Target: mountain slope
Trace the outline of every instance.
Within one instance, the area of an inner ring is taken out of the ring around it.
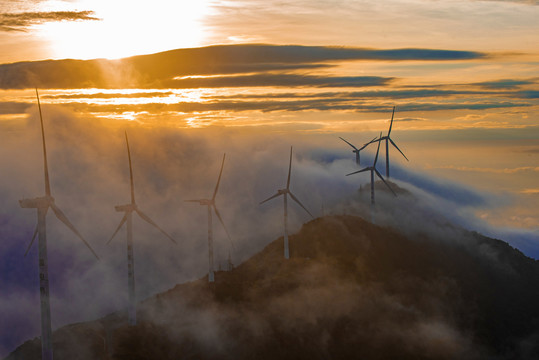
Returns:
[[[150,298],[140,304],[137,327],[126,327],[124,313],[113,314],[94,322],[72,325],[54,332],[55,359],[277,359],[386,359],[390,358],[411,359],[537,358],[539,354],[539,264],[503,242],[457,228],[444,229],[441,237],[418,233],[414,236],[405,236],[391,228],[377,226],[355,216],[328,216],[306,223],[299,233],[290,237],[291,260],[283,260],[282,238],[270,243],[266,248],[232,271],[216,273],[216,283],[209,285],[206,279],[179,285],[168,291]],[[38,359],[40,342],[35,339],[21,346],[6,359]]]

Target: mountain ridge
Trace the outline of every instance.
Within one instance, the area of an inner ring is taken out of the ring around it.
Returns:
[[[440,240],[424,234],[404,235],[394,228],[376,225],[353,215],[332,215],[313,220],[305,224],[298,233],[290,236],[291,260],[282,258],[282,236],[231,271],[216,272],[216,283],[208,284],[206,278],[182,284],[142,301],[138,309],[138,326],[128,328],[123,310],[95,321],[70,325],[54,332],[55,359],[162,359],[195,358],[200,359],[227,358],[342,359],[348,358],[381,359],[387,358],[416,359],[534,358],[539,352],[539,311],[535,306],[539,298],[539,263],[503,242],[459,228],[452,229],[461,237],[454,241]],[[33,339],[15,350],[6,360],[39,358],[39,339]]]

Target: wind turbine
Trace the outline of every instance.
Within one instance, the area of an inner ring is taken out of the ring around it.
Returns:
[[[97,259],[99,259],[97,255],[91,247],[65,215],[57,206],[54,198],[51,194],[47,158],[43,120],[38,91],[36,87],[36,95],[38,103],[41,127],[44,164],[45,192],[45,196],[31,199],[24,199],[19,201],[21,208],[36,208],[38,221],[30,244],[25,253],[25,257],[35,241],[36,235],[38,238],[38,246],[39,268],[41,321],[42,360],[53,360],[53,355],[51,321],[48,271],[47,245],[46,232],[46,216],[49,208],[51,208],[57,218],[76,234],[90,250]]]
[[[128,295],[129,299],[128,312],[128,325],[136,325],[136,299],[135,288],[134,265],[133,237],[132,228],[132,218],[133,212],[137,213],[143,220],[156,228],[175,244],[177,244],[175,240],[144,213],[139,209],[135,201],[134,186],[132,164],[127,132],[125,132],[129,165],[131,197],[131,203],[124,205],[115,206],[116,211],[125,213],[122,219],[107,244],[109,244],[124,224],[127,223],[127,249],[128,271]]]
[[[380,137],[377,141],[381,141],[385,140],[386,154],[386,175],[389,179],[390,176],[389,167],[389,142],[400,152],[407,161],[409,161],[408,159],[391,138],[390,135],[392,128],[393,121],[394,117],[395,107],[394,105],[390,124],[389,130],[387,135],[383,137],[381,135]]]
[[[339,137],[340,139],[349,145],[353,148],[352,152],[355,153],[356,157],[356,164],[359,165],[360,165],[360,151],[362,150],[370,144],[376,141],[376,137],[371,140],[371,141],[366,143],[360,148],[359,149],[355,146],[343,138],[341,137]]]
[[[371,183],[371,204],[375,204],[374,183],[374,176],[375,172],[378,177],[379,177],[395,196],[397,196],[395,192],[393,190],[378,171],[376,168],[376,165],[378,157],[380,146],[380,142],[379,142],[374,162],[372,166],[366,167],[360,170],[347,174],[346,176],[367,171],[370,171]],[[382,134],[380,134],[381,138]]]
[[[313,218],[314,217],[307,209],[293,194],[290,190],[291,171],[292,157],[292,148],[291,146],[290,155],[289,169],[286,188],[278,190],[276,194],[259,203],[262,204],[268,201],[281,195],[283,195],[284,199],[284,255],[285,259],[289,259],[289,252],[288,229],[288,220],[287,199],[288,195],[297,203]]]
[[[214,282],[214,265],[213,242],[212,212],[212,208],[223,227],[227,235],[228,239],[232,242],[231,238],[226,227],[218,210],[215,203],[215,199],[218,191],[219,186],[224,165],[226,153],[223,156],[222,164],[215,189],[213,195],[211,199],[206,199],[184,200],[187,202],[195,202],[207,207],[208,221],[208,247],[209,265],[208,282]],[[230,263],[230,257],[229,260]]]

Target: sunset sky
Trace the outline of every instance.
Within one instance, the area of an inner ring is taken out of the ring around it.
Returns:
[[[173,215],[185,198],[210,195],[222,153],[227,152],[222,191],[226,201],[237,201],[224,216],[249,253],[260,249],[247,238],[250,225],[241,222],[250,200],[255,204],[284,184],[289,145],[296,147],[294,181],[307,183],[298,195],[311,209],[337,203],[368,181],[368,176],[344,177],[357,169],[350,148],[339,136],[359,146],[388,129],[392,107],[396,107],[392,138],[411,161],[407,161],[391,148],[392,180],[428,195],[437,208],[459,224],[508,241],[532,257],[539,258],[539,98],[539,1],[535,0],[387,0],[308,0],[289,2],[268,0],[132,1],[78,0],[52,1],[0,0],[0,135],[2,259],[13,258],[2,267],[6,288],[34,295],[35,258],[21,260],[31,235],[36,215],[18,206],[19,198],[42,195],[43,183],[35,88],[39,88],[46,126],[54,197],[67,204],[66,209],[99,250],[119,219],[112,207],[127,200],[124,129],[133,134],[134,160],[139,159],[139,190],[150,205],[149,215],[164,211],[163,226],[176,237],[193,237]],[[0,357],[31,335],[36,336],[38,327],[29,314],[17,335],[0,346]],[[204,274],[204,266],[192,263],[179,278],[170,276],[154,287],[147,285],[146,294]],[[49,215],[56,232],[89,263],[83,248]],[[187,223],[204,222],[203,209],[178,209],[185,216],[198,216]],[[204,258],[204,230],[200,228],[196,244],[187,247]],[[1,293],[0,307],[14,314],[14,299]],[[75,308],[59,319],[55,326],[82,318]],[[372,162],[376,146],[369,146],[362,155],[362,167]],[[279,219],[280,205],[268,206],[259,211]],[[280,227],[267,227],[266,241],[280,235]],[[57,293],[72,294],[78,288],[58,285]],[[86,278],[109,270],[83,270]],[[123,257],[123,247],[116,245],[113,256]],[[105,294],[101,298],[113,301],[104,309],[115,309],[116,303]],[[381,149],[380,172],[384,169],[385,149]],[[91,315],[105,311],[96,305]],[[170,246],[158,238],[154,245]],[[308,220],[297,214],[297,223]],[[16,286],[18,278],[27,282]]]

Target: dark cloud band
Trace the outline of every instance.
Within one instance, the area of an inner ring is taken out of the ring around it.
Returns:
[[[175,80],[168,83],[171,88],[200,88],[231,87],[264,87],[268,86],[275,87],[297,87],[301,86],[318,87],[360,87],[381,86],[388,85],[392,78],[372,76],[344,77],[329,77],[288,74],[253,74],[255,75],[212,77],[208,78],[188,79]]]
[[[175,50],[149,55],[136,56],[119,60],[67,60],[27,62],[0,65],[0,89],[47,88],[65,89],[82,88],[101,88],[106,89],[131,88],[160,89],[172,87],[184,88],[189,87],[265,86],[268,82],[271,86],[329,86],[333,87],[346,86],[362,86],[375,79],[366,77],[316,78],[290,73],[294,70],[310,70],[335,66],[338,62],[367,60],[374,61],[422,61],[457,61],[478,59],[489,57],[485,53],[462,51],[423,49],[404,49],[382,50],[372,49],[302,46],[250,45],[225,45],[200,48]],[[211,79],[202,77],[215,75],[221,76]],[[188,79],[191,75],[200,77]],[[240,81],[245,85],[237,85]]]
[[[101,20],[93,16],[94,12],[90,11],[80,11],[76,12],[72,11],[57,11],[55,12],[33,12],[11,13],[6,13],[0,14],[0,31],[8,32],[15,31],[25,31],[27,27],[33,24],[46,22],[69,21],[76,21]]]
[[[375,112],[387,113],[388,106],[384,104],[374,105],[360,101],[351,101],[347,99],[310,99],[306,100],[293,100],[289,101],[277,100],[245,101],[238,101],[230,100],[226,101],[180,102],[172,104],[155,103],[139,104],[118,104],[100,105],[78,102],[67,105],[78,111],[97,113],[145,112],[162,114],[169,113],[199,113],[219,111],[239,112],[250,111],[270,112],[281,111],[295,112],[300,111],[342,111]],[[463,102],[455,102],[450,104],[426,103],[415,103],[403,104],[399,106],[399,112],[403,112],[455,110],[477,110],[528,107],[533,105],[528,103],[504,101],[506,102],[479,102],[475,103]]]

